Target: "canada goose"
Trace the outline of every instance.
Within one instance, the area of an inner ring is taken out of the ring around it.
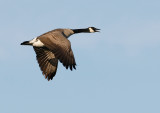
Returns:
[[[99,30],[101,30],[94,27],[88,27],[90,28],[80,29],[56,29],[43,34],[29,41],[25,41],[20,45],[29,45],[33,46],[39,66],[44,75],[46,79],[51,80],[52,80],[56,73],[58,64],[58,60],[61,62],[66,69],[70,68],[71,71],[73,67],[75,70],[76,68],[76,64],[73,52],[71,48],[71,46],[70,42],[67,38],[72,35],[78,33],[88,33],[99,32]]]

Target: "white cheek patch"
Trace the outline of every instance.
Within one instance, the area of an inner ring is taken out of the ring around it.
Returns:
[[[43,47],[44,45],[38,38],[37,41],[33,43],[33,46],[38,47]]]
[[[89,30],[91,33],[96,32],[91,28],[89,28]]]

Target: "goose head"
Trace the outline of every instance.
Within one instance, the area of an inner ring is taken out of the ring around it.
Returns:
[[[94,27],[90,27],[88,28],[90,33],[97,32],[101,32],[99,31],[100,29]]]

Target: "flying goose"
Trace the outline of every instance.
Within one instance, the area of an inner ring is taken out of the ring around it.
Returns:
[[[52,80],[56,73],[58,64],[58,60],[61,62],[66,69],[70,68],[71,71],[73,68],[76,69],[76,63],[73,52],[71,48],[71,44],[69,40],[68,41],[69,36],[70,36],[77,33],[90,33],[99,32],[100,29],[98,29],[94,27],[87,27],[89,28],[81,29],[56,29],[43,34],[29,41],[25,41],[20,45],[29,45],[33,46],[34,52],[35,50],[37,60],[39,64],[39,66],[42,72],[46,79],[51,80]]]

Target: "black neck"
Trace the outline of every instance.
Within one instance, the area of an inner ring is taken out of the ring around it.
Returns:
[[[89,33],[89,29],[87,28],[85,29],[72,29],[74,33],[83,33],[81,32],[85,33]]]

